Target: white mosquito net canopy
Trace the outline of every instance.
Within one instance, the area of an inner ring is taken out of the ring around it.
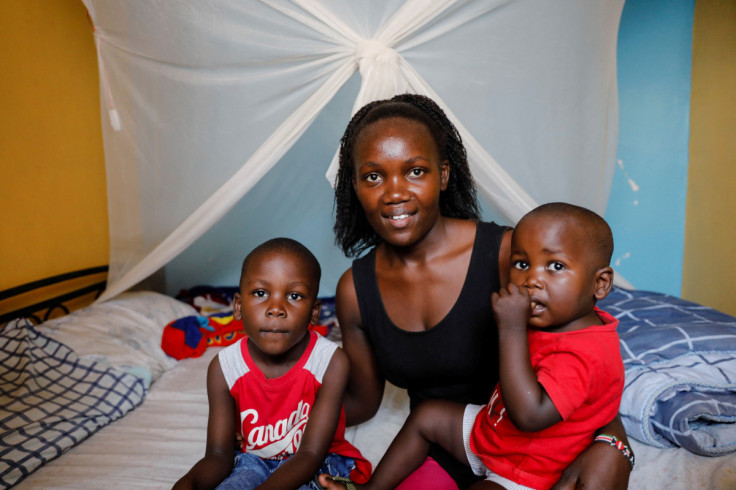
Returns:
[[[324,237],[314,252],[323,264],[344,260],[331,238],[332,196],[327,179],[334,179],[338,141],[352,113],[369,101],[408,92],[430,95],[456,124],[466,144],[471,167],[485,205],[511,225],[538,202],[565,200],[605,213],[613,173],[617,138],[616,38],[624,0],[354,0],[181,0],[164,2],[83,0],[94,25],[100,71],[103,134],[107,171],[110,232],[110,274],[103,300],[122,292],[157,271],[199,239],[235,207],[242,206],[253,189],[270,182],[260,196],[269,202],[267,210],[252,200],[231,228],[251,229],[253,238],[276,221],[281,231],[313,229]],[[243,244],[222,232],[209,240],[220,245],[208,261],[230,248],[242,260]],[[230,261],[225,267],[237,272],[239,263]]]

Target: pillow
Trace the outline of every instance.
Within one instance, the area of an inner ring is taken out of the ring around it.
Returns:
[[[42,334],[26,320],[18,320],[10,323],[0,330],[0,487],[12,486],[39,467],[82,441],[98,430],[142,403],[146,390],[141,379],[87,360],[80,359],[66,346]]]
[[[166,355],[161,348],[161,340],[164,327],[177,318],[196,314],[196,310],[190,306],[165,295],[148,291],[124,292],[109,301],[94,304],[76,311],[66,316],[47,321],[37,327],[41,332],[73,349],[78,356],[127,371],[144,379],[147,385],[176,364],[176,360]]]

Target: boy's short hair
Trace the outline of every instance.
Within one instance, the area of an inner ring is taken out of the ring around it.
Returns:
[[[573,221],[586,229],[586,235],[589,239],[591,250],[596,258],[596,268],[608,267],[613,253],[614,245],[612,232],[606,221],[596,213],[584,207],[562,202],[554,202],[545,204],[539,206],[525,215],[519,222],[519,224],[528,217],[547,215]]]
[[[250,262],[259,256],[267,252],[280,251],[289,253],[296,256],[305,263],[309,270],[309,275],[315,286],[315,296],[318,290],[321,277],[321,268],[319,262],[309,249],[298,241],[288,238],[281,237],[268,240],[255,248],[245,257],[241,269],[241,280]]]

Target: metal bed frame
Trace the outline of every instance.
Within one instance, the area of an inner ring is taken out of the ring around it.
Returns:
[[[61,309],[66,315],[70,311],[64,303],[91,293],[95,293],[94,299],[98,298],[106,286],[107,281],[103,280],[38,302],[6,312],[0,313],[0,326],[15,318],[22,317],[30,318],[38,324],[49,319],[51,313],[57,309]],[[0,302],[18,296],[46,287],[85,277],[108,272],[109,266],[105,265],[78,270],[61,274],[24,284],[0,291]]]

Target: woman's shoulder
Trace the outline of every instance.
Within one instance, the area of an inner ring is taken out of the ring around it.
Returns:
[[[456,247],[463,249],[471,248],[475,240],[475,237],[480,225],[477,221],[467,219],[451,218],[445,218],[445,230],[447,236],[451,238],[450,242]]]
[[[494,236],[502,236],[506,232],[512,230],[512,228],[508,226],[499,224],[493,221],[478,221],[477,224],[479,230],[483,230],[484,232]]]
[[[451,230],[474,230],[481,221],[468,219],[461,218],[457,218],[445,217],[444,219],[447,227]]]
[[[338,281],[336,291],[336,296],[344,295],[352,290],[354,295],[355,288],[353,280],[353,269],[354,268],[350,267],[342,274]]]
[[[461,240],[464,245],[472,249],[471,267],[474,269],[496,271],[492,275],[498,274],[501,286],[505,287],[508,282],[511,234],[513,228],[492,222],[482,221],[456,220],[461,222],[458,227],[470,228],[474,231],[471,235],[470,241]]]
[[[460,248],[465,249],[471,248],[477,245],[484,249],[491,248],[497,248],[505,233],[512,229],[494,222],[449,218],[447,221],[447,234],[452,237],[455,245]]]
[[[510,228],[509,226],[501,225],[493,221],[476,220],[472,219],[454,218],[445,217],[445,220],[449,230],[453,231],[460,230],[482,230],[494,233],[502,233]]]

